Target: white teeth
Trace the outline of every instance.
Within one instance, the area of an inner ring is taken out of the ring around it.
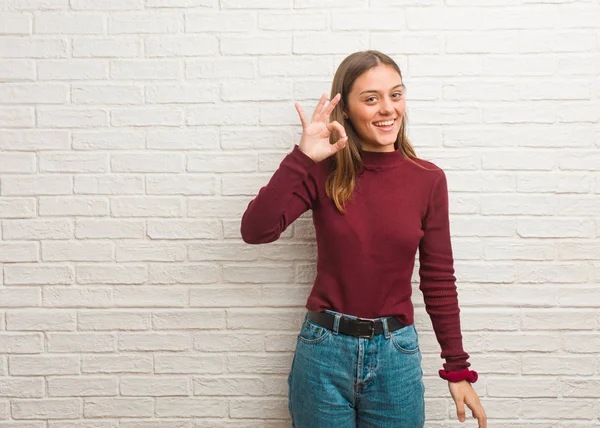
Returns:
[[[391,121],[381,122],[377,122],[373,124],[376,126],[388,126],[393,124],[395,122],[392,120]]]

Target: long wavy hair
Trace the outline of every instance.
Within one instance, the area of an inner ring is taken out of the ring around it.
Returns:
[[[368,50],[353,53],[344,59],[337,69],[332,83],[330,99],[334,97],[337,93],[341,93],[341,99],[334,109],[330,116],[330,121],[336,121],[344,125],[348,139],[346,146],[334,155],[332,167],[327,179],[325,188],[327,196],[333,200],[339,212],[345,214],[344,203],[352,199],[352,194],[356,184],[356,178],[363,165],[361,150],[360,138],[350,120],[343,117],[344,112],[347,108],[348,102],[348,96],[356,79],[370,69],[381,64],[394,68],[402,78],[401,70],[394,60],[388,56],[376,50]],[[398,150],[410,160],[418,158],[406,134],[407,117],[405,112],[401,119],[400,130],[393,147]],[[339,138],[339,134],[333,131],[330,136],[330,143],[334,144]]]

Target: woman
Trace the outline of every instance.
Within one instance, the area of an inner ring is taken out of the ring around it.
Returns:
[[[333,77],[331,102],[326,106],[326,94],[322,96],[310,120],[299,105],[295,104],[303,129],[301,140],[283,160],[269,182],[249,204],[240,224],[244,242],[255,244],[272,242],[305,211],[312,209],[318,250],[317,275],[306,305],[307,311],[298,339],[289,377],[289,410],[295,428],[321,428],[335,424],[336,428],[423,427],[425,419],[421,358],[411,296],[411,279],[417,248],[419,252],[420,288],[445,362],[438,375],[447,381],[456,405],[458,420],[465,421],[465,403],[478,420],[480,428],[487,426],[485,412],[471,383],[477,381],[477,373],[469,369],[468,355],[463,349],[449,229],[447,184],[444,172],[432,163],[417,158],[406,134],[405,97],[401,71],[392,59],[377,51],[355,52],[343,60]]]

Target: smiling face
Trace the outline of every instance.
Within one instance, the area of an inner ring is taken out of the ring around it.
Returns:
[[[362,149],[366,151],[393,151],[397,139],[405,109],[404,87],[401,76],[392,67],[381,64],[368,70],[356,79],[347,98],[347,108],[346,113],[354,128],[361,140]]]

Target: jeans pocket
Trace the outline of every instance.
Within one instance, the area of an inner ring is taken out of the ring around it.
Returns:
[[[303,324],[299,334],[298,339],[304,343],[309,344],[317,344],[321,342],[330,335],[332,331],[321,326],[317,324],[306,318]]]
[[[391,340],[396,349],[403,353],[408,354],[413,354],[419,352],[419,345],[418,334],[414,325],[415,324],[403,327],[395,331],[391,332]]]

